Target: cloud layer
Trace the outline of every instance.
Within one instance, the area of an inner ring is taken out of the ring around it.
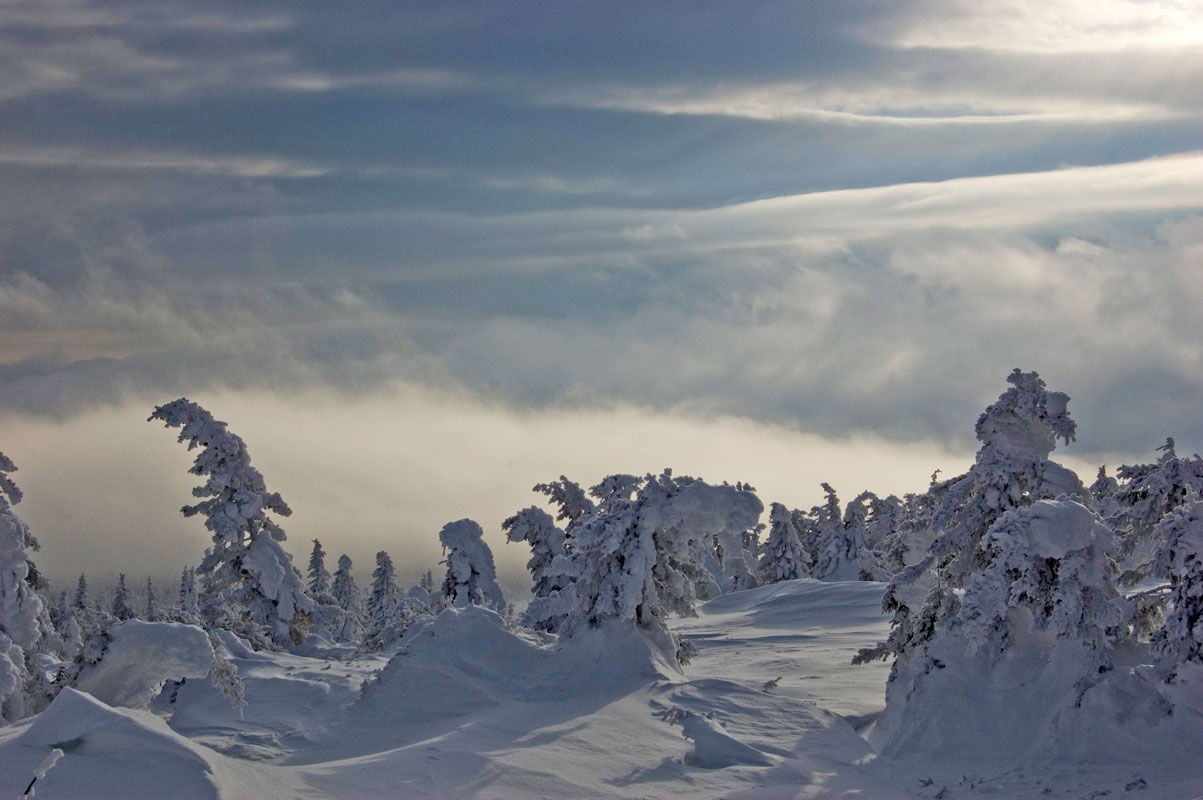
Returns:
[[[1187,3],[979,3],[939,0],[890,6],[858,2],[733,4],[352,3],[335,14],[318,5],[39,0],[0,7],[0,440],[21,442],[88,421],[129,405],[209,393],[234,408],[263,398],[336,397],[349,409],[399,385],[463,400],[462,414],[509,425],[481,408],[590,428],[599,409],[621,408],[657,421],[731,419],[843,441],[862,435],[932,452],[971,453],[971,422],[1015,366],[1039,370],[1053,387],[1073,395],[1083,461],[1140,457],[1170,434],[1184,450],[1203,449],[1203,316],[1203,107],[1200,9]],[[551,448],[536,480],[564,471]],[[337,402],[304,423],[336,425]]]

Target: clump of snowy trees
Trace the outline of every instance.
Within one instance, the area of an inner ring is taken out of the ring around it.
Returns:
[[[1076,432],[1064,394],[1048,391],[1037,374],[1015,370],[1008,378],[1011,387],[980,416],[975,430],[982,447],[966,474],[932,484],[923,503],[908,497],[907,505],[922,512],[898,527],[929,543],[921,559],[905,559],[884,594],[883,609],[894,616],[889,640],[860,652],[855,662],[894,655],[885,710],[872,731],[871,742],[888,753],[915,747],[965,753],[965,728],[983,731],[972,739],[994,755],[1022,756],[1052,746],[1084,703],[1106,704],[1111,691],[1160,695],[1156,683],[1108,683],[1116,646],[1145,647],[1161,678],[1172,681],[1182,663],[1199,659],[1201,576],[1202,512],[1194,484],[1197,459],[1178,459],[1170,442],[1156,465],[1120,468],[1120,480],[1107,479],[1103,470],[1090,490],[1071,471],[1048,459],[1058,439],[1072,441]],[[1136,561],[1132,576],[1167,576],[1170,583],[1129,601],[1119,593],[1119,560]],[[916,522],[926,522],[927,532],[915,529]]]

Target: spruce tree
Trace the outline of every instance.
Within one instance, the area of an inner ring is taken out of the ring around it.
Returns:
[[[201,501],[182,508],[184,516],[202,515],[214,541],[199,568],[204,590],[202,614],[209,626],[225,627],[262,647],[302,643],[316,604],[307,592],[302,578],[279,543],[287,539],[284,531],[269,513],[290,516],[291,510],[278,493],[268,491],[263,476],[251,463],[244,441],[198,404],[183,398],[156,408],[149,419],[163,421],[167,427],[180,428],[179,441],[187,443],[189,449],[201,448],[189,472],[205,478],[205,482],[192,491]]]

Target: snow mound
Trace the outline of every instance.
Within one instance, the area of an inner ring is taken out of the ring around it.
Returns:
[[[684,758],[684,763],[704,769],[717,769],[737,765],[769,766],[773,764],[765,754],[731,736],[723,730],[721,724],[710,717],[679,707],[675,707],[665,712],[665,721],[681,726],[684,737],[694,742],[695,750]]]
[[[880,607],[885,584],[865,581],[821,581],[810,578],[799,578],[723,595],[704,604],[698,611],[707,616],[738,614],[746,615],[742,623],[760,627],[787,628],[793,630],[840,627],[879,626],[889,620],[883,616]]]
[[[541,639],[515,634],[498,614],[479,605],[446,610],[437,616],[416,622],[406,634],[400,649],[365,692],[359,709],[373,713],[382,708],[391,717],[414,721],[429,721],[475,713],[504,701],[557,702],[585,694],[620,693],[664,677],[667,667],[652,645],[631,625],[614,624],[582,631],[554,646],[544,645]]]
[[[32,776],[35,768],[56,746],[66,754],[36,786],[39,796],[84,798],[119,797],[129,800],[244,798],[279,796],[268,781],[173,732],[162,719],[146,712],[111,707],[86,694],[65,688],[48,708],[33,720],[21,735],[0,744],[0,771],[10,776]],[[16,785],[9,777],[4,785]]]
[[[108,705],[140,708],[148,705],[166,681],[206,677],[213,659],[213,650],[206,633],[197,626],[174,623],[161,623],[132,620],[112,627],[110,634],[111,638],[100,662],[85,669],[75,684],[75,688],[90,694]]]

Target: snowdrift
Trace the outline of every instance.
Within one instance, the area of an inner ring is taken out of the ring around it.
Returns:
[[[0,763],[4,763],[5,788],[15,797],[38,765],[56,746],[66,754],[35,787],[40,797],[121,798],[128,800],[202,800],[277,797],[287,786],[286,776],[274,776],[269,780],[249,766],[224,757],[172,731],[162,719],[148,712],[111,707],[85,693],[65,688],[41,715],[14,727],[16,735],[0,743]],[[7,787],[22,784],[13,792]],[[24,782],[11,780],[24,775]]]

